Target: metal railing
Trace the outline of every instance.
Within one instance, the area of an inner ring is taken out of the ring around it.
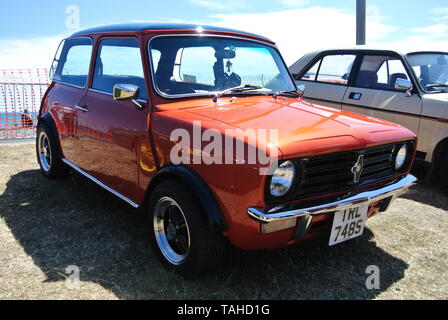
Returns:
[[[36,133],[37,118],[42,98],[47,89],[49,84],[48,73],[48,69],[20,69],[16,70],[0,70],[0,140],[19,139],[35,137]]]

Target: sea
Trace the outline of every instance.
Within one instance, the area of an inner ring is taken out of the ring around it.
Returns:
[[[0,112],[0,130],[19,128],[22,126],[21,123],[21,113],[19,112]],[[34,124],[36,124],[37,116],[38,116],[38,112],[29,112],[29,114],[30,114]]]

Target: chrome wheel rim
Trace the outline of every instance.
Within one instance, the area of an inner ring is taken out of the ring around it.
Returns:
[[[173,265],[181,265],[186,259],[190,251],[190,245],[191,243],[189,227],[183,211],[176,201],[169,197],[162,197],[157,203],[154,210],[154,225],[155,237],[159,248],[165,258]]]
[[[38,138],[38,147],[39,159],[41,164],[44,171],[47,172],[50,170],[52,162],[51,148],[48,136],[45,132],[41,132]]]

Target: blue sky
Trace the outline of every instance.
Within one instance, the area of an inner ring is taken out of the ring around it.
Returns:
[[[39,65],[49,64],[48,57],[52,55],[59,39],[73,32],[66,27],[66,9],[70,4],[79,7],[81,28],[104,24],[137,21],[191,22],[233,27],[265,35],[277,42],[288,63],[292,63],[307,51],[326,46],[354,45],[354,17],[356,0],[229,0],[223,1],[201,0],[106,0],[16,0],[4,2],[0,14],[0,68],[6,65],[17,67],[21,63],[18,56],[22,55],[24,50],[32,50],[34,55],[29,63]],[[448,2],[444,0],[407,1],[403,0],[367,0],[368,10],[368,43],[373,44],[419,45],[434,44],[448,48]]]

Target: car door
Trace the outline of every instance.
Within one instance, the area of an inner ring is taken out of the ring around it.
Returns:
[[[359,68],[354,76],[353,82],[346,92],[343,102],[343,109],[346,110],[371,116],[400,124],[417,134],[419,131],[420,117],[422,110],[422,101],[420,96],[415,93],[409,96],[404,91],[396,90],[395,86],[397,79],[404,79],[413,81],[401,58],[388,55],[365,54],[362,58]]]
[[[343,99],[347,90],[348,82],[353,64],[356,58],[356,54],[348,54],[339,53],[335,54],[328,54],[314,61],[312,65],[308,67],[305,71],[299,74],[296,80],[296,85],[305,85],[305,92],[304,96],[306,100],[312,103],[321,104],[339,109],[341,109]]]
[[[54,84],[53,88],[49,92],[48,98],[49,104],[49,111],[52,115],[57,127],[64,157],[72,161],[76,161],[78,156],[75,149],[77,130],[77,106],[85,94],[92,54],[93,46],[92,38],[83,37],[64,40],[59,47],[52,65],[50,77]]]
[[[138,189],[140,154],[142,147],[147,146],[148,138],[149,109],[147,105],[147,90],[145,82],[139,43],[135,38],[103,38],[99,40],[91,86],[80,104],[78,120],[78,136],[77,151],[81,156],[77,164],[80,168],[99,180],[114,191],[132,201],[137,201],[136,197]],[[139,102],[145,107],[140,109],[132,100],[120,101],[113,99],[113,87],[118,84],[128,84],[137,85],[140,89]]]

